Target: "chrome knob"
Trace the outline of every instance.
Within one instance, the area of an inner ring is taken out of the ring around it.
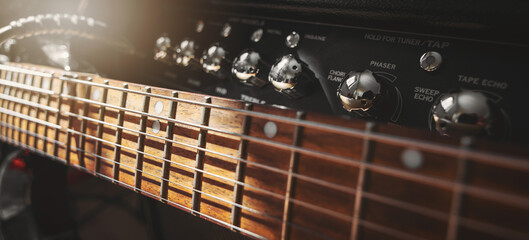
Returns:
[[[361,72],[352,71],[348,73],[340,84],[338,88],[337,94],[342,104],[344,109],[350,112],[353,111],[367,111],[371,109],[375,103],[381,96],[381,84],[370,70],[365,70]]]
[[[154,52],[154,59],[158,61],[170,64],[172,61],[172,57],[171,40],[169,37],[164,34],[156,40]]]
[[[453,134],[460,135],[475,135],[484,132],[488,133],[490,129],[492,120],[492,110],[489,102],[486,96],[479,92],[464,90],[458,93],[445,94],[441,96],[432,109],[432,115],[435,125],[436,130],[443,135],[449,135]]]
[[[290,97],[294,98],[298,98],[308,94],[309,89],[308,88],[313,81],[303,74],[303,67],[300,61],[293,56],[294,55],[289,54],[282,57],[272,66],[269,74],[268,79],[272,84],[277,91],[282,93]]]
[[[440,66],[442,62],[442,58],[441,54],[437,52],[431,51],[432,52],[427,52],[423,54],[420,58],[420,67],[425,70],[428,71],[433,71],[437,70]]]
[[[240,81],[245,84],[254,86],[261,87],[267,84],[266,78],[262,77],[263,73],[262,68],[265,67],[261,60],[260,54],[252,50],[244,50],[234,61],[232,67],[232,73],[234,78]]]
[[[176,63],[176,65],[183,66],[188,66],[193,59],[195,59],[195,56],[196,46],[195,42],[189,39],[184,39],[175,50],[174,57],[174,59]]]
[[[203,68],[206,73],[216,73],[221,69],[222,65],[227,53],[223,47],[221,47],[218,43],[214,43],[216,44],[213,44],[203,52],[203,56],[200,60],[200,62]]]

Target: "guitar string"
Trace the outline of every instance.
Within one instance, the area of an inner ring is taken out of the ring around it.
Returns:
[[[460,155],[462,151],[474,161],[481,161],[497,165],[509,167],[517,169],[522,168],[529,172],[529,162],[522,158],[501,155],[488,152],[478,152],[474,150],[462,150],[461,148],[445,144],[413,140],[409,138],[379,133],[367,133],[361,130],[304,120],[280,116],[241,109],[227,107],[190,100],[168,96],[145,92],[113,86],[90,82],[62,76],[58,78],[65,81],[126,92],[157,98],[211,108],[241,113],[246,116],[250,116],[268,120],[272,120],[289,124],[341,134],[349,135],[355,137],[362,137],[381,142],[393,144],[399,146],[408,146],[412,145],[416,148],[424,149],[434,152],[456,156]],[[45,74],[37,71],[4,65],[0,65],[0,70],[13,71],[44,76],[53,77],[53,74]]]
[[[466,191],[484,197],[491,198],[494,200],[502,202],[506,202],[514,205],[518,205],[524,208],[529,208],[529,201],[528,201],[522,197],[513,196],[513,195],[485,189],[481,188],[473,187],[468,185],[451,182],[437,178],[428,176],[421,175],[417,174],[413,180],[417,180],[417,175],[419,180],[428,180],[422,182],[433,186],[445,188],[449,190],[456,186],[462,185],[465,189],[466,187]],[[410,179],[410,173],[400,170],[393,168],[379,166],[376,164],[370,163],[366,163],[358,162],[358,166],[364,164],[368,168],[374,168],[370,170],[388,173],[388,172],[394,176],[400,177],[406,179]],[[145,133],[141,133],[151,137],[155,137],[157,136]],[[232,156],[225,156],[235,160],[239,160]],[[96,119],[88,118],[84,118],[88,120],[93,121]],[[347,192],[350,192],[355,190],[350,188]],[[118,107],[121,110],[125,111],[127,109]],[[179,121],[185,125],[186,122]],[[259,139],[260,138],[251,137],[255,139]],[[70,95],[65,95],[66,98]],[[323,154],[318,152],[319,155]],[[174,142],[178,144],[180,142]],[[109,106],[114,106],[106,104]],[[126,130],[130,129],[124,128]],[[66,113],[66,115],[70,113]]]
[[[230,180],[232,179],[227,179]]]
[[[296,150],[301,153],[329,160],[336,161],[340,163],[356,167],[364,165],[369,169],[406,179],[419,182],[430,185],[447,189],[452,189],[456,183],[434,177],[411,173],[390,167],[381,166],[377,164],[357,162],[353,159],[325,153],[281,143],[241,134],[224,131],[209,127],[203,126],[198,124],[194,124],[159,116],[119,107],[108,104],[71,96],[66,94],[60,94],[61,97],[68,98],[80,101],[104,106],[134,113],[140,115],[146,115],[151,117],[182,124],[194,127],[228,134],[252,141],[262,143],[292,151]],[[495,191],[466,185],[466,192],[470,192],[474,194],[491,198],[494,200],[502,202],[509,201],[509,204],[519,205],[525,208],[529,208],[529,201],[523,197],[514,196],[511,194],[507,194]],[[148,137],[153,135],[147,134]]]
[[[513,239],[527,239],[528,235],[515,231],[501,227],[494,226],[489,224],[480,222],[475,220],[465,218],[461,218],[461,225],[494,235],[501,236],[507,236]],[[359,223],[360,224],[367,228],[370,228],[377,231],[389,234],[395,235],[402,239],[421,239],[416,237],[410,238],[411,235],[408,234],[395,229],[393,229],[361,219]],[[25,144],[19,142],[19,144],[24,145],[28,148],[34,151],[42,153],[49,157],[52,157],[53,159],[62,160],[62,159]],[[75,168],[79,168],[88,172],[95,173],[93,170],[90,170],[78,165],[72,165],[71,166]],[[96,175],[106,178],[108,180],[113,181],[114,179],[102,174],[98,173]],[[298,228],[303,228],[305,227],[292,223],[286,223]],[[153,194],[149,193],[153,198],[167,200]],[[0,136],[3,139],[11,142],[15,142],[14,140],[7,138],[3,136]],[[322,235],[321,233],[313,231],[314,230],[304,229],[316,234]],[[41,138],[44,136],[37,134],[33,134],[37,137]],[[113,161],[105,158],[105,160],[113,162]],[[64,144],[59,142],[62,146],[66,146]],[[222,224],[229,225],[223,221]],[[168,202],[173,203],[169,199]],[[73,147],[75,149],[81,150],[80,149]],[[1,123],[5,126],[7,124]],[[144,193],[146,191],[140,190]],[[326,238],[330,238],[327,235]],[[124,183],[126,185],[131,186],[125,183]],[[422,209],[417,210],[421,211]],[[130,166],[124,165],[128,167]],[[123,183],[119,181],[117,182]]]

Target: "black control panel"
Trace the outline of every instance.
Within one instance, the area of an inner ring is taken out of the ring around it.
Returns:
[[[529,133],[529,128],[526,122],[529,86],[527,73],[529,46],[487,41],[479,39],[465,39],[317,23],[288,20],[208,14],[202,17],[194,13],[193,17],[181,17],[178,29],[167,28],[153,42],[155,49],[154,56],[159,66],[157,76],[158,80],[169,82],[178,89],[242,100],[262,104],[278,105],[302,110],[319,112],[344,116],[365,118],[432,130],[444,135],[461,134],[478,135],[495,140],[527,143],[526,137]]]

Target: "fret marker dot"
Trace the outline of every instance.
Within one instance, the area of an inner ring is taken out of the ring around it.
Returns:
[[[100,92],[99,89],[94,89],[92,93],[92,99],[94,100],[98,100],[100,96]]]
[[[152,132],[156,134],[160,132],[160,128],[161,126],[159,121],[157,120],[153,122],[152,125]]]
[[[268,121],[264,126],[264,130],[263,128],[266,137],[271,138],[273,138],[277,133],[277,126],[274,122]]]
[[[161,101],[157,101],[155,104],[154,109],[157,114],[160,114],[163,110],[163,103]]]
[[[25,85],[32,85],[32,79],[31,75],[27,75],[25,79]]]
[[[49,79],[44,79],[43,82],[43,88],[46,89],[50,89],[51,86],[50,85],[51,83]]]
[[[407,168],[412,169],[417,169],[421,166],[423,162],[423,158],[422,154],[418,151],[413,149],[407,149],[403,151],[401,155],[401,159],[403,163]]]

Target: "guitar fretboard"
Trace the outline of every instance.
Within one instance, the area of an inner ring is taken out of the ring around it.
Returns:
[[[421,131],[378,123],[332,117],[286,109],[274,108],[237,101],[110,80],[91,75],[78,75],[36,66],[0,65],[0,136],[2,140],[62,162],[254,238],[275,239],[349,239],[369,238],[434,239],[464,239],[482,237],[529,238],[529,231],[526,227],[529,217],[529,164],[526,153],[517,153],[494,144],[476,142],[470,138],[443,138]]]

